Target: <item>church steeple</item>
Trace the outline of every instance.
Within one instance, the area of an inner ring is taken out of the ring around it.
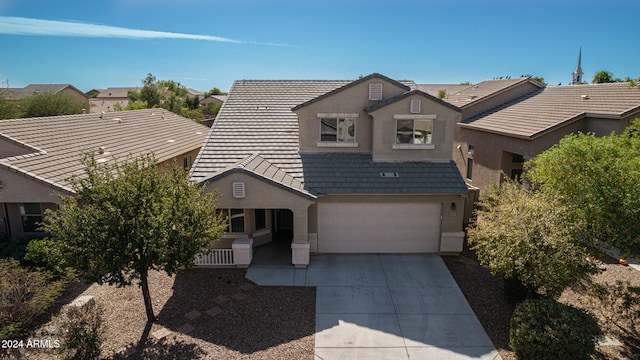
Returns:
[[[576,69],[575,70],[572,74],[572,78],[571,85],[575,85],[581,83],[582,81],[582,77],[583,73],[581,67],[581,48],[580,48],[578,60]]]

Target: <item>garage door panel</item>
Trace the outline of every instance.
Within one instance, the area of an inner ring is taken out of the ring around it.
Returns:
[[[437,203],[412,203],[408,204],[398,203],[320,203],[318,207],[319,222],[318,239],[318,252],[371,252],[375,253],[412,252],[437,252],[439,246],[441,205]]]

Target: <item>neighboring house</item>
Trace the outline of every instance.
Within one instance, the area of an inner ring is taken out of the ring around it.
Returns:
[[[115,111],[116,104],[123,108],[127,106],[129,102],[128,91],[140,91],[140,87],[112,87],[105,89],[100,89],[95,97],[89,98],[90,108],[90,112],[95,113],[100,113],[104,112]],[[95,90],[93,90],[93,94],[95,94]]]
[[[18,100],[30,97],[39,92],[51,92],[55,94],[59,93],[68,95],[76,100],[83,101],[87,101],[88,97],[81,91],[72,85],[68,84],[31,84],[23,88],[6,88],[2,93],[7,100]]]
[[[456,253],[463,250],[463,211],[467,188],[452,158],[454,127],[462,118],[459,108],[417,89],[413,82],[399,82],[376,73],[354,81],[255,81],[243,80],[235,82],[191,171],[191,179],[218,193],[219,207],[228,220],[228,232],[213,246],[230,248],[234,238],[251,238],[256,246],[284,237],[291,242],[292,263],[299,268],[308,265],[310,253]]]
[[[506,90],[499,101],[493,101],[489,106],[479,105],[470,109],[468,116],[463,105],[463,119],[456,129],[453,158],[470,186],[481,188],[492,182],[500,182],[502,178],[501,173],[513,178],[520,176],[523,171],[523,163],[532,158],[559,142],[561,138],[569,134],[579,132],[587,133],[592,132],[599,136],[622,132],[634,118],[640,117],[640,91],[626,83],[609,83],[605,84],[541,87],[522,86]],[[531,79],[532,86],[538,84]]]
[[[37,235],[37,223],[42,221],[45,208],[55,209],[60,201],[57,194],[74,194],[68,179],[76,175],[82,176],[84,168],[80,161],[82,154],[89,151],[94,151],[98,162],[106,162],[147,153],[153,152],[160,164],[177,165],[188,169],[197,155],[209,129],[192,121],[162,109],[143,110],[47,117],[0,120],[0,232],[8,233],[13,237]]]
[[[199,101],[202,106],[206,106],[210,104],[218,105],[219,104],[221,105],[227,100],[228,96],[226,95],[211,95]]]

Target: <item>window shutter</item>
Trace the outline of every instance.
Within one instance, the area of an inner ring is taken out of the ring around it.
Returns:
[[[411,100],[410,111],[412,113],[420,113],[421,111],[421,100],[417,99],[418,100]]]
[[[369,86],[369,100],[375,100],[373,101],[382,100],[383,96],[383,84],[381,83],[370,83]]]
[[[245,183],[243,182],[234,182],[232,183],[233,197],[236,198],[245,198]]]

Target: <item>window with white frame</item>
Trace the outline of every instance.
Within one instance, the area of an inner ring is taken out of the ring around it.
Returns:
[[[321,135],[320,142],[355,142],[355,128],[356,118],[321,118],[321,127],[320,131]]]
[[[219,209],[216,211],[220,214],[221,213],[223,218],[226,219],[226,224],[227,226],[225,231],[231,233],[245,233],[245,214],[244,209]]]
[[[22,220],[23,232],[40,232],[39,227],[43,220],[43,213],[42,208],[40,203],[23,203],[19,205]]]
[[[396,119],[396,144],[432,144],[433,119]]]

